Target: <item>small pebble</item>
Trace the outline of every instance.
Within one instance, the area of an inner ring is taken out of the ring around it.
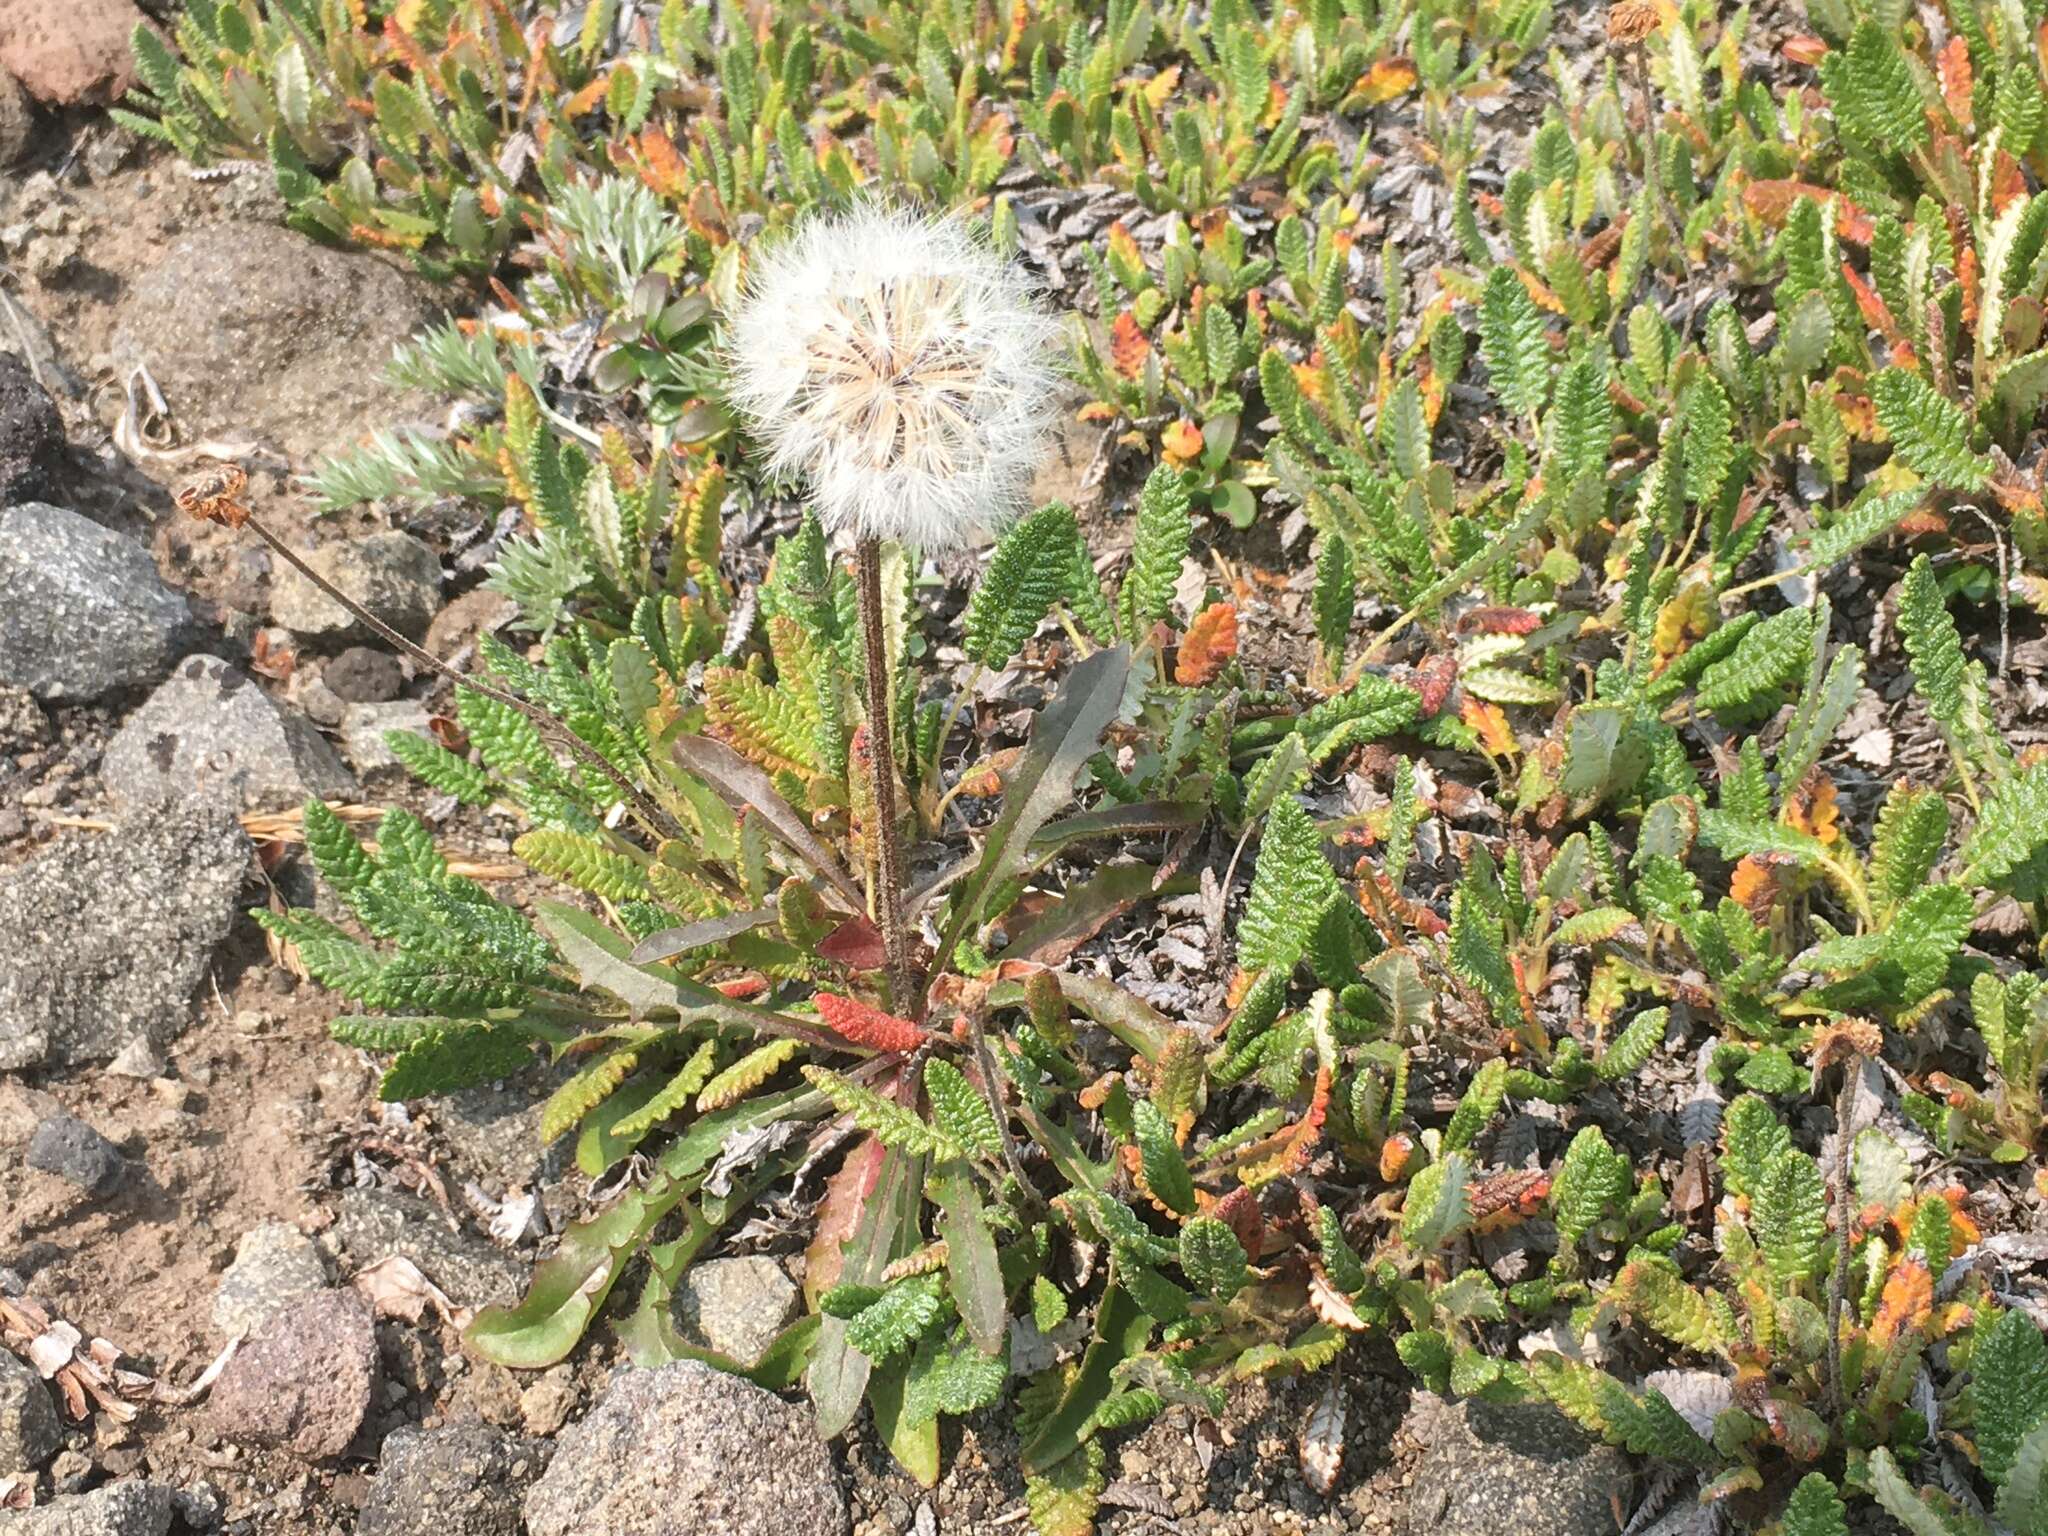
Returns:
[[[59,1176],[95,1195],[105,1195],[117,1187],[123,1178],[126,1165],[118,1149],[93,1127],[69,1114],[50,1115],[38,1124],[30,1142],[27,1159],[31,1167]]]

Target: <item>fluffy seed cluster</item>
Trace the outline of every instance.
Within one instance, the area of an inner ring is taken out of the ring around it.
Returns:
[[[815,217],[755,262],[751,283],[729,329],[730,395],[771,449],[774,470],[806,481],[827,528],[865,538],[893,539],[930,551],[955,547],[1016,511],[1045,450],[1057,384],[1050,349],[1056,327],[1034,302],[1026,280],[959,220],[870,206],[832,217]]]

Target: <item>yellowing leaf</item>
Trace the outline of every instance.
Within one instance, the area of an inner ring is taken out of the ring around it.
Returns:
[[[1166,428],[1162,435],[1162,452],[1167,461],[1177,467],[1184,467],[1202,454],[1204,446],[1203,435],[1195,423],[1186,418],[1180,418]]]

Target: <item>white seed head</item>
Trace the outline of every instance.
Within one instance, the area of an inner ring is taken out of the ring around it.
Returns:
[[[1050,358],[1055,325],[1034,302],[1027,280],[961,221],[868,205],[840,215],[814,217],[759,258],[728,334],[730,396],[771,449],[773,471],[805,480],[827,529],[864,538],[894,539],[931,552],[956,547],[1017,510],[1045,448],[1059,383]]]

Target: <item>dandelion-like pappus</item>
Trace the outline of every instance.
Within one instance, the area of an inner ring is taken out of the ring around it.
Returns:
[[[1044,453],[1057,387],[1050,350],[1056,327],[1033,301],[1026,279],[961,221],[871,206],[810,222],[760,257],[728,335],[731,397],[770,450],[774,471],[805,481],[827,529],[862,539],[895,540],[930,551],[954,548],[1016,510]]]

